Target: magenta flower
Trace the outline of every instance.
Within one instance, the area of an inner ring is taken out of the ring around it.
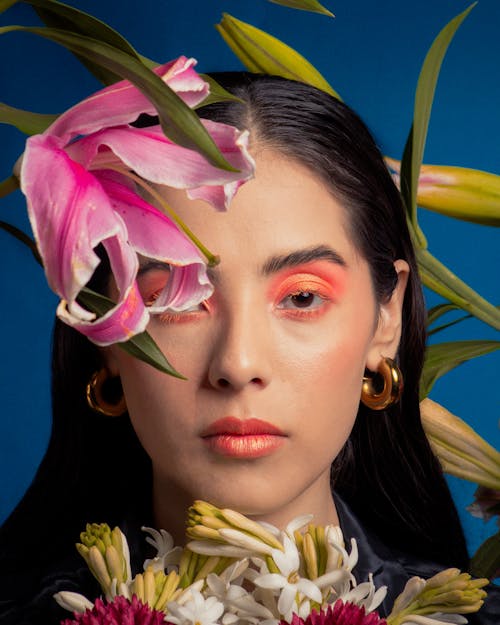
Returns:
[[[93,609],[87,609],[84,613],[76,614],[74,619],[65,619],[60,625],[163,625],[165,614],[144,604],[134,595],[131,601],[122,596],[117,596],[110,602],[104,602],[100,599],[96,599]]]
[[[339,598],[333,606],[329,606],[326,610],[323,609],[318,612],[314,609],[307,618],[303,619],[296,614],[294,614],[291,621],[291,625],[387,625],[385,619],[380,618],[376,612],[366,614],[364,608],[349,602],[344,602]],[[281,621],[280,625],[288,625],[285,621]]]
[[[226,208],[239,185],[253,174],[253,162],[247,152],[247,133],[226,125],[204,120],[204,125],[226,159],[238,172],[223,171],[210,164],[198,153],[175,144],[166,137],[158,125],[142,129],[129,126],[142,113],[155,114],[155,108],[140,91],[127,81],[121,81],[92,95],[64,113],[42,134],[28,139],[20,171],[21,188],[26,196],[30,220],[49,284],[62,299],[57,312],[60,318],[100,346],[123,341],[145,330],[150,312],[177,311],[194,306],[211,295],[212,288],[208,279],[204,259],[199,250],[160,209],[152,205],[139,194],[138,186],[154,194],[154,184],[188,189],[191,196],[209,201],[218,209]],[[101,244],[108,256],[118,295],[116,305],[99,319],[77,301],[78,293],[87,285],[100,261],[94,249]],[[208,95],[208,86],[193,69],[194,60],[182,57],[154,70],[190,106],[195,106]],[[152,308],[146,308],[137,287],[138,255],[168,264],[171,268],[170,279]]]

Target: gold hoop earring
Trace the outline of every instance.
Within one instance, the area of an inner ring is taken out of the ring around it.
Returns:
[[[364,405],[373,410],[382,410],[399,401],[403,390],[403,377],[400,369],[392,359],[384,357],[381,361],[376,375],[372,377],[363,377],[361,397],[361,401]],[[381,376],[383,383],[383,388],[378,393],[373,383],[376,376]]]
[[[115,417],[123,415],[127,409],[125,398],[122,391],[119,401],[112,403],[106,400],[103,396],[103,387],[108,381],[112,379],[107,369],[103,368],[94,373],[87,384],[86,389],[86,397],[89,407],[96,412],[106,416]]]

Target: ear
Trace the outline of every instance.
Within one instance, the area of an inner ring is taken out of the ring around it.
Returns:
[[[394,358],[397,352],[401,336],[403,302],[409,274],[409,267],[406,261],[399,259],[394,262],[394,266],[398,277],[396,286],[389,300],[380,305],[377,326],[368,351],[366,365],[367,368],[372,371],[377,371],[379,364],[383,357]]]

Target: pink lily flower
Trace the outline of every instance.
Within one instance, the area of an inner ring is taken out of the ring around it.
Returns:
[[[128,81],[122,81],[90,96],[64,113],[42,134],[28,139],[20,170],[21,189],[26,196],[29,216],[49,285],[62,298],[56,314],[99,346],[124,341],[146,329],[150,313],[159,313],[168,309],[178,311],[194,306],[210,296],[212,288],[207,276],[205,261],[199,250],[168,216],[145,200],[137,191],[136,182],[148,189],[148,183],[188,189],[191,196],[209,201],[218,209],[226,208],[239,185],[252,176],[254,164],[247,151],[248,136],[229,126],[205,120],[204,125],[227,160],[238,172],[223,171],[213,166],[196,152],[180,146],[167,139],[158,125],[141,129],[129,125],[142,113],[155,114],[155,109],[146,97]],[[100,261],[94,250],[99,245],[103,246],[108,256],[119,298],[115,306],[99,319],[77,301],[78,294],[91,278]],[[154,70],[190,106],[195,106],[208,95],[208,86],[193,69],[194,59],[181,58]],[[169,280],[152,307],[147,307],[141,297],[136,280],[139,264],[138,255],[168,264],[171,270]]]

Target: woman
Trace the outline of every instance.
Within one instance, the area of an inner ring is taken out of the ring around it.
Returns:
[[[399,195],[365,126],[344,104],[311,87],[277,78],[237,74],[216,77],[244,102],[221,103],[202,108],[200,116],[249,129],[257,176],[240,189],[228,213],[216,213],[203,202],[187,200],[183,192],[164,188],[161,193],[193,231],[222,258],[211,275],[216,290],[209,300],[186,312],[153,317],[148,330],[186,381],[166,376],[115,347],[99,349],[58,321],[54,338],[53,381],[54,424],[49,448],[30,490],[1,530],[4,623],[44,622],[57,612],[50,595],[60,589],[85,591],[88,580],[72,552],[74,541],[86,520],[125,525],[128,534],[143,523],[165,528],[182,542],[184,511],[194,498],[204,498],[281,526],[297,514],[314,513],[316,523],[340,523],[346,536],[356,536],[362,555],[356,571],[360,578],[373,571],[376,585],[388,583],[394,597],[414,573],[426,577],[447,566],[467,567],[467,552],[457,516],[438,463],[430,450],[419,419],[418,384],[424,353],[424,305],[414,256]],[[139,282],[143,299],[150,305],[168,280],[168,266],[144,263]],[[103,266],[93,288],[110,289]],[[122,393],[128,414],[113,418],[97,414],[122,412]],[[405,381],[401,396],[397,378],[401,370]]]

